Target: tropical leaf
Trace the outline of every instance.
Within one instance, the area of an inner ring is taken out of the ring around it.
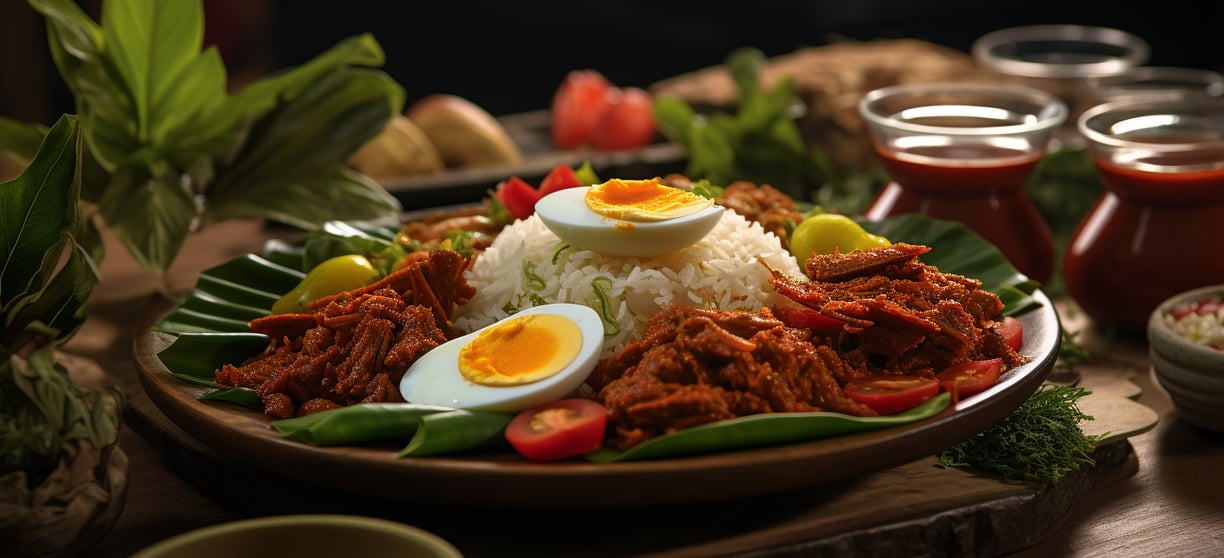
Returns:
[[[51,128],[38,152],[23,174],[14,180],[0,185],[0,251],[0,311],[11,312],[14,301],[40,288],[58,261],[59,253],[68,241],[67,237],[80,219],[78,200],[77,160],[80,152],[78,119],[71,116],[64,116]]]

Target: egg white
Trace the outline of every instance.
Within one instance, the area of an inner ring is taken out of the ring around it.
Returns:
[[[575,358],[561,370],[552,376],[531,383],[512,386],[485,386],[467,380],[459,371],[458,356],[461,349],[479,335],[483,328],[440,345],[418,358],[405,373],[400,383],[401,394],[407,402],[474,410],[481,410],[513,413],[541,404],[557,400],[571,394],[580,387],[597,363],[603,344],[604,326],[596,310],[583,305],[570,303],[553,303],[534,307],[520,311],[511,317],[542,313],[549,313],[567,317],[577,324],[582,336],[581,345]]]
[[[693,214],[668,220],[648,222],[626,222],[600,215],[586,206],[585,196],[590,187],[574,187],[560,190],[545,196],[536,203],[535,210],[542,222],[557,236],[574,247],[616,256],[637,257],[652,257],[682,249],[701,240],[717,225],[725,210],[721,206],[713,205]]]

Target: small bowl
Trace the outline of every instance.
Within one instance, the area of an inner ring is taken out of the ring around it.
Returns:
[[[1169,395],[1181,417],[1191,424],[1213,431],[1224,432],[1224,350],[1210,347],[1179,334],[1168,321],[1175,312],[1203,299],[1224,302],[1224,283],[1188,290],[1166,299],[1151,313],[1147,327],[1150,361],[1156,378]]]
[[[1143,66],[1134,68],[1124,73],[1101,78],[1093,81],[1091,85],[1095,102],[1107,102],[1129,97],[1137,96],[1177,98],[1188,95],[1195,95],[1205,98],[1215,98],[1224,97],[1224,74],[1212,70],[1196,68],[1157,66]]]
[[[350,515],[284,515],[234,521],[203,528],[178,535],[150,546],[134,554],[132,558],[209,558],[221,556],[235,558],[277,556],[291,556],[295,558],[319,558],[337,556],[420,558],[462,558],[461,553],[447,541],[433,534],[415,527],[387,520]]]

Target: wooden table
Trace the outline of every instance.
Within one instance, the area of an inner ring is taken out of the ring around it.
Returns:
[[[1081,332],[1079,341],[1093,351],[1093,362],[1081,369],[1086,387],[1126,378],[1141,390],[1139,401],[1160,413],[1157,427],[1114,446],[1097,479],[1078,485],[1075,499],[1048,520],[1038,540],[1029,541],[1019,556],[1224,556],[1224,436],[1199,430],[1178,419],[1169,399],[1149,375],[1145,341],[1134,338],[1111,338],[1068,310],[1061,315],[1069,330]],[[185,478],[181,463],[209,454],[209,449],[178,438],[169,444],[150,427],[149,401],[132,373],[132,338],[148,309],[143,302],[164,284],[138,268],[112,239],[102,270],[104,280],[90,301],[91,318],[71,344],[73,350],[98,361],[121,381],[138,413],[131,412],[119,444],[130,460],[129,490],[123,516],[89,555],[103,558],[128,555],[159,540],[200,527],[256,515],[283,513],[297,503],[274,502],[257,493],[241,494],[255,483],[268,481],[253,471],[219,470],[217,479]],[[731,554],[774,555],[824,555],[837,549],[826,545],[805,546],[805,527],[819,522],[800,506],[786,511],[784,497],[766,497],[736,504],[642,513],[654,524],[674,523],[676,528],[623,534],[637,540],[636,546],[604,545],[598,555],[650,554],[660,556],[693,556]],[[237,221],[214,226],[191,238],[167,281],[178,288],[190,284],[201,269],[231,257],[256,250],[270,234],[260,223]],[[872,475],[840,497],[853,498],[856,491],[885,496],[875,500],[880,515],[923,507],[924,497],[910,488],[898,491],[894,483],[922,482],[931,465],[923,462]],[[972,491],[996,491],[1005,502],[1012,491],[1025,497],[1026,489],[952,470]],[[966,550],[939,540],[926,547],[904,546],[906,555],[964,555]],[[321,499],[319,509],[361,514],[363,502]],[[748,524],[730,536],[718,531],[719,522],[734,524],[727,514],[744,514],[737,524]],[[975,509],[966,521],[976,529],[1003,529],[972,522],[990,510]],[[468,547],[473,557],[490,549],[473,542]],[[706,520],[712,527],[706,535],[691,523]],[[446,523],[424,525],[446,530]],[[993,535],[1002,539],[1011,535],[999,531]],[[243,478],[248,471],[257,479]]]

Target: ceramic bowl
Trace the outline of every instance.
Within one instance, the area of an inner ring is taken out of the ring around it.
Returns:
[[[1147,327],[1150,360],[1155,377],[1170,396],[1180,416],[1186,421],[1199,427],[1224,433],[1224,349],[1210,347],[1208,342],[1196,341],[1180,333],[1170,322],[1172,316],[1191,311],[1191,305],[1205,301],[1224,303],[1224,284],[1189,290],[1166,299],[1151,313]],[[1215,327],[1219,329],[1218,313]]]
[[[232,558],[278,556],[291,556],[295,558],[319,558],[337,556],[420,558],[461,558],[461,553],[452,545],[440,537],[415,527],[382,519],[345,515],[284,515],[234,521],[203,528],[178,535],[141,550],[132,558],[197,558],[226,556]]]

